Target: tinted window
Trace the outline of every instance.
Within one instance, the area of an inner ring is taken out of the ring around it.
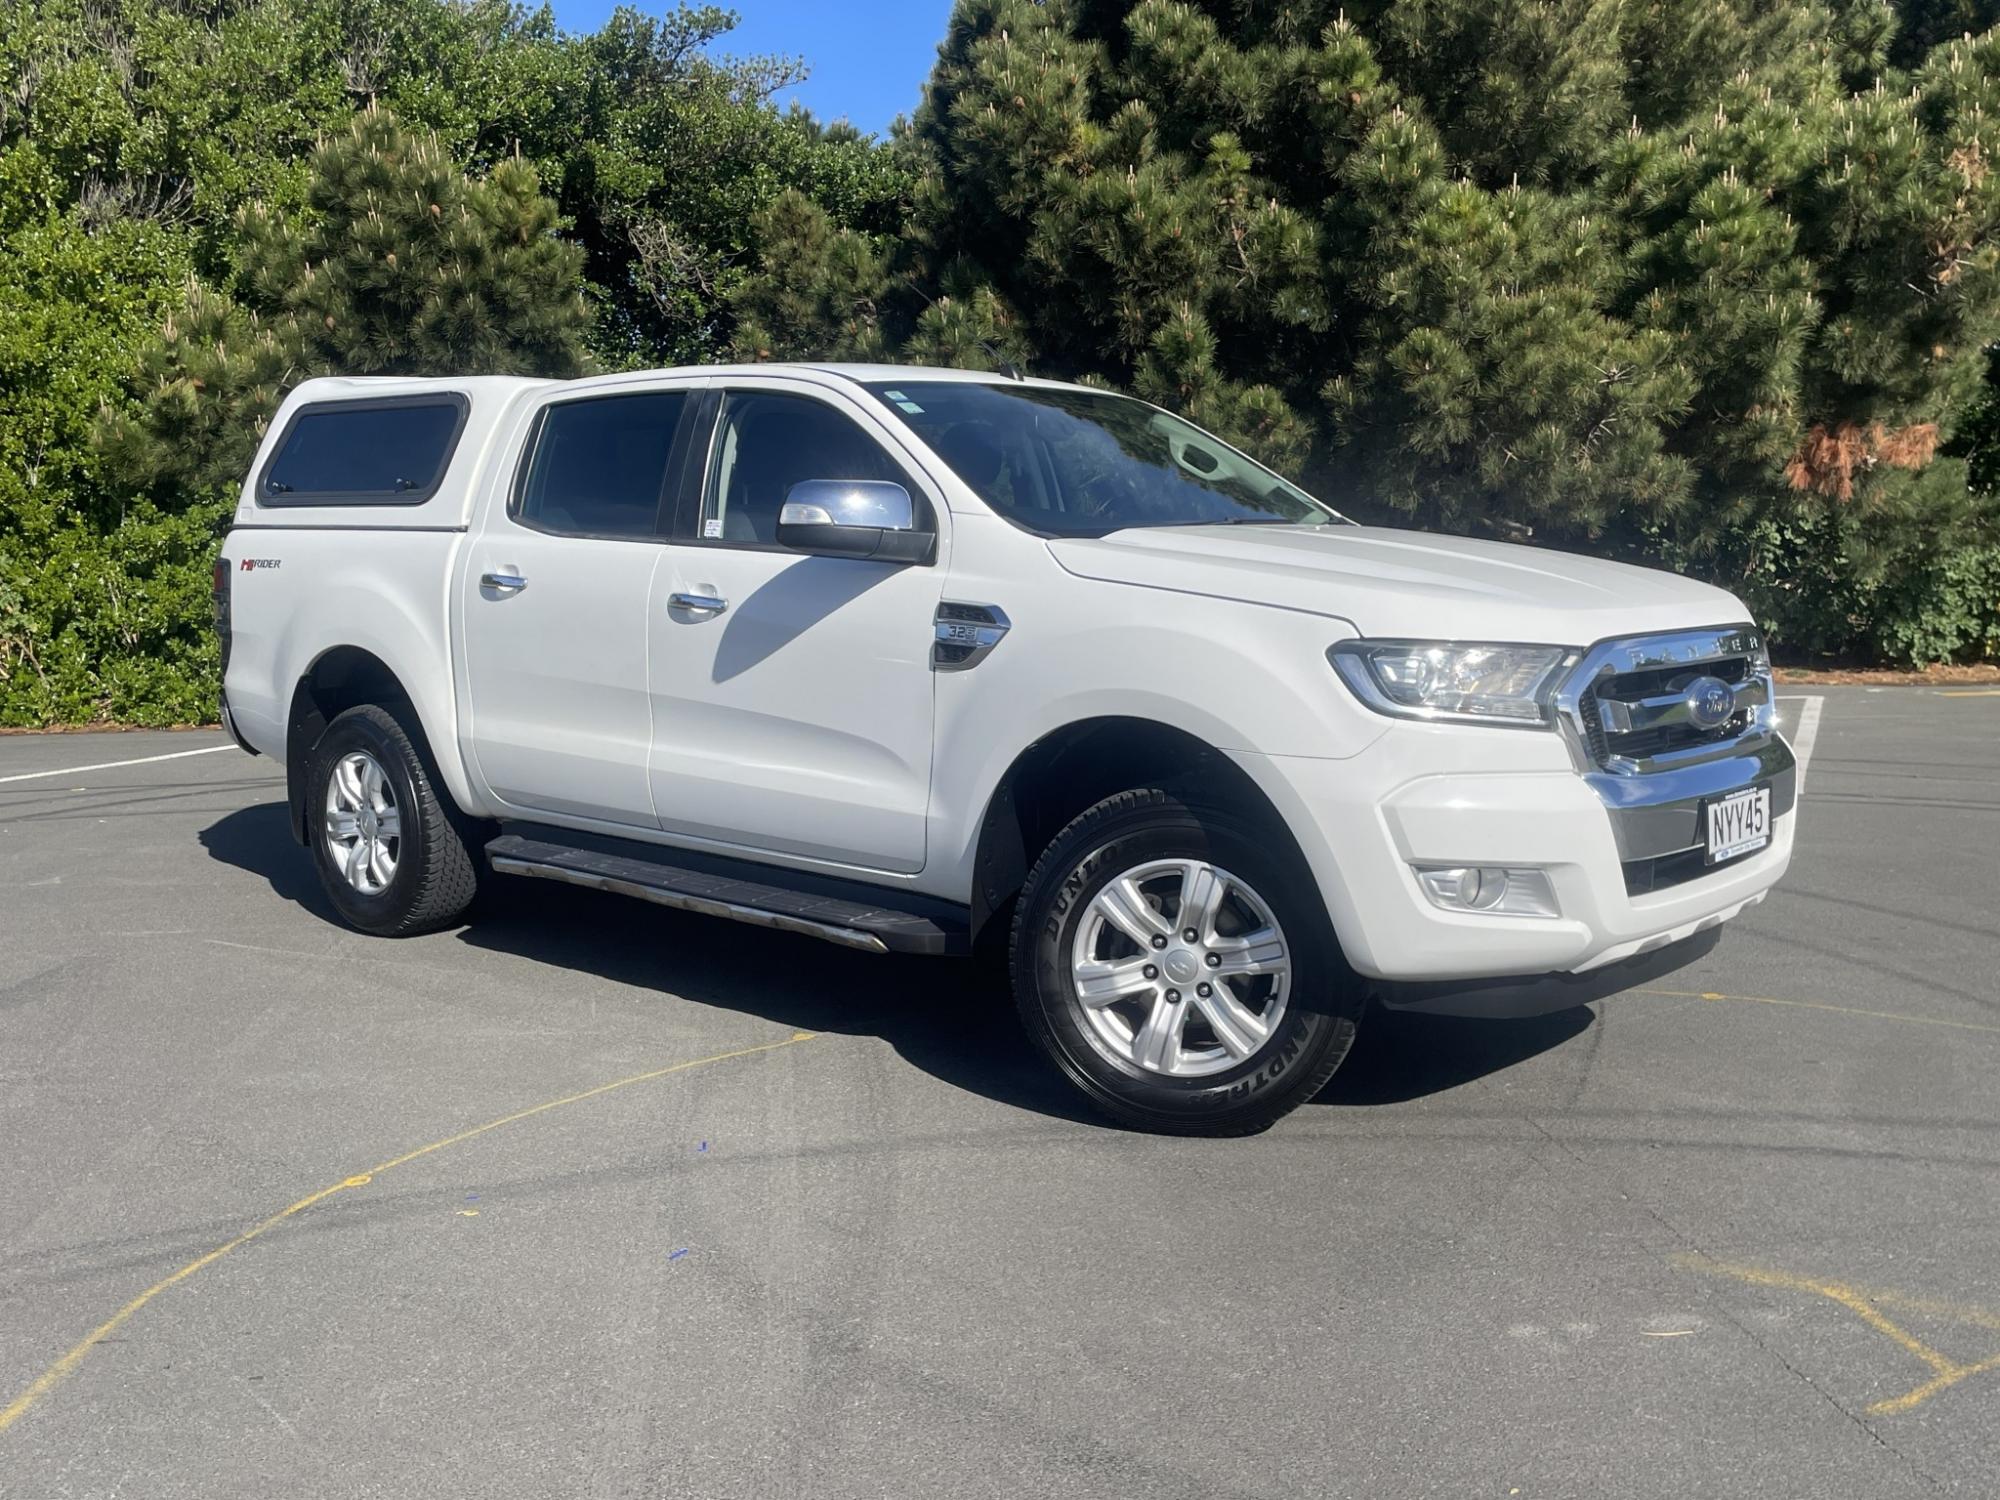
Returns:
[[[699,537],[749,545],[775,545],[778,516],[790,487],[806,480],[868,479],[901,483],[916,498],[918,491],[880,444],[856,423],[824,403],[806,397],[759,392],[733,392],[727,395],[712,446],[713,462],[705,492]]]
[[[302,407],[291,421],[265,473],[258,498],[266,505],[317,504],[419,503],[437,491],[467,412],[463,398],[454,398],[331,403]]]
[[[1323,524],[1344,519],[1310,495],[1198,427],[1140,401],[1107,393],[1010,384],[924,382],[920,380],[871,385],[881,402],[913,429],[988,505],[1017,523],[1044,534],[1096,535],[1131,527],[1219,524]]]
[[[548,408],[542,418],[531,462],[519,495],[516,513],[520,520],[544,530],[575,535],[618,537],[654,537],[676,429],[687,401],[685,391],[655,391],[559,403]]]

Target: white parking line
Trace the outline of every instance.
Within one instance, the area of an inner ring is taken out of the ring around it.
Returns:
[[[232,743],[216,746],[120,761],[65,768],[0,777],[0,784],[55,777],[76,775],[97,771],[139,765],[222,752],[237,749]]]
[[[1802,703],[1798,723],[1791,742],[1797,763],[1797,776],[1796,791],[1803,792],[1809,764],[1815,744],[1825,700],[1824,695],[1779,695],[1779,701],[1794,701]]]

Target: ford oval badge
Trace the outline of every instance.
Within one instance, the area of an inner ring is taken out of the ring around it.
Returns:
[[[1684,700],[1689,721],[1700,730],[1709,731],[1722,727],[1734,716],[1736,708],[1735,692],[1731,685],[1715,677],[1706,675],[1698,678],[1688,686]]]

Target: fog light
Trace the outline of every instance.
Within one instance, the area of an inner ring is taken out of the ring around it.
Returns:
[[[1556,917],[1560,911],[1547,872],[1537,868],[1459,867],[1417,868],[1418,881],[1433,904],[1447,910],[1527,916]]]

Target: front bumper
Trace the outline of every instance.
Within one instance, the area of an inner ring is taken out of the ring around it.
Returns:
[[[1377,981],[1373,993],[1387,1011],[1483,1019],[1525,1019],[1557,1013],[1658,982],[1706,956],[1721,939],[1719,923],[1688,938],[1577,973],[1421,982]]]
[[[1796,770],[1789,747],[1776,734],[1731,756],[1644,778],[1577,772],[1560,736],[1477,726],[1396,725],[1358,755],[1341,761],[1242,754],[1233,757],[1264,789],[1290,824],[1317,878],[1349,961],[1366,977],[1395,981],[1432,981],[1583,972],[1653,952],[1715,927],[1761,899],[1788,867],[1795,831]],[[1415,866],[1538,866],[1548,874],[1561,915],[1537,917],[1446,910],[1432,904],[1416,881]],[[1772,788],[1773,831],[1766,849],[1708,870],[1676,883],[1654,890],[1653,872],[1700,845],[1703,802],[1757,784]]]

